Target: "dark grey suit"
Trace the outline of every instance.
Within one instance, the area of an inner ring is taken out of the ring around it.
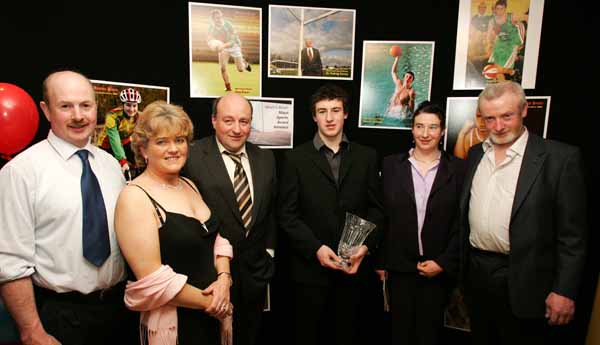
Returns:
[[[494,292],[503,296],[510,317],[514,316],[518,320],[538,320],[543,324],[546,298],[551,291],[575,300],[579,287],[585,260],[587,231],[586,218],[586,200],[581,152],[572,146],[544,139],[530,132],[517,183],[512,209],[509,232],[510,252],[505,259],[506,265],[495,273],[505,272],[506,281],[495,291],[482,291],[480,277],[474,277],[472,258],[477,252],[471,249],[469,243],[469,204],[472,181],[484,153],[481,144],[475,146],[469,151],[468,166],[460,206],[461,250],[461,275],[466,282],[466,291],[474,306],[478,305],[478,298],[487,299],[495,297]],[[474,337],[477,332],[477,320],[473,320]],[[497,310],[489,310],[484,313],[497,313]]]
[[[252,218],[247,238],[235,197],[233,187],[217,145],[215,136],[209,136],[193,143],[190,147],[189,157],[184,170],[184,175],[192,179],[198,187],[203,198],[213,213],[216,214],[222,225],[219,234],[229,240],[234,250],[234,257],[230,264],[234,283],[232,287],[231,296],[234,307],[234,344],[256,344],[267,284],[272,277],[274,269],[273,261],[265,248],[274,248],[276,229],[273,207],[276,193],[276,178],[274,157],[271,151],[262,149],[250,143],[246,142],[246,150],[251,169],[254,194],[253,201]]]

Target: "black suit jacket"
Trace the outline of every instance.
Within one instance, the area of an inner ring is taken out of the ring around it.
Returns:
[[[308,57],[308,53],[307,48],[303,48],[301,52],[301,60],[302,76],[322,76],[322,63],[319,50],[313,47],[313,58],[311,61]]]
[[[373,149],[354,143],[349,143],[347,150],[342,155],[339,174],[339,184],[336,183],[327,160],[314,146],[312,140],[286,153],[279,192],[278,213],[280,226],[289,238],[291,247],[289,272],[293,280],[304,284],[325,286],[331,283],[333,271],[321,266],[316,256],[317,251],[322,245],[326,245],[336,252],[345,221],[345,213],[350,212],[377,224],[377,228],[370,234],[365,243],[372,252],[377,246],[379,229],[383,219],[382,207],[379,196],[380,193],[376,153]],[[365,264],[364,260],[358,270],[364,269]]]
[[[417,272],[416,266],[419,259],[418,236],[418,223],[411,163],[409,161],[410,156],[406,153],[390,155],[384,159],[382,172],[383,182],[384,208],[386,212],[386,223],[384,239],[382,246],[383,266],[386,270],[396,272]],[[427,203],[426,213],[421,234],[424,258],[436,261],[443,269],[446,274],[455,275],[458,270],[458,211],[459,199],[464,177],[466,162],[443,152]]]
[[[586,199],[581,152],[575,147],[542,138],[530,132],[520,171],[513,203],[509,231],[510,248],[509,259],[508,290],[511,308],[516,316],[524,318],[545,316],[545,298],[551,291],[575,300],[580,283],[585,260],[587,231],[586,218]],[[461,265],[464,274],[468,274],[469,236],[470,231],[468,218],[470,194],[473,177],[484,153],[481,143],[469,150],[467,171],[460,206],[461,248]]]
[[[235,197],[233,187],[214,136],[209,136],[193,143],[190,147],[188,160],[184,169],[184,174],[193,180],[210,209],[218,218],[222,225],[220,232],[221,236],[228,239],[234,250],[234,257],[231,263],[234,280],[239,277],[244,280],[244,289],[261,291],[273,274],[273,262],[265,248],[274,248],[275,244],[276,225],[273,207],[276,194],[276,181],[275,164],[272,152],[268,150],[263,150],[251,143],[246,142],[246,150],[251,168],[254,193],[252,215],[252,219],[248,237],[245,236],[245,231]]]

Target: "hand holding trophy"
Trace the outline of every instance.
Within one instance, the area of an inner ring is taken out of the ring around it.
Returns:
[[[349,270],[350,266],[350,257],[356,253],[367,237],[376,226],[375,224],[370,222],[355,215],[347,212],[344,228],[338,247],[338,254],[342,261],[341,265],[344,270]]]

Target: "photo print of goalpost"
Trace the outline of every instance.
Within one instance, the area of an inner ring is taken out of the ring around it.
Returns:
[[[269,77],[290,78],[336,79],[352,80],[353,75],[354,38],[355,22],[355,10],[270,5],[269,28]]]

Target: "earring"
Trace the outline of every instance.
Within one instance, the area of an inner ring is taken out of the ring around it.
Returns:
[[[145,163],[147,166],[148,162],[148,157],[147,156],[145,157],[144,158]]]

